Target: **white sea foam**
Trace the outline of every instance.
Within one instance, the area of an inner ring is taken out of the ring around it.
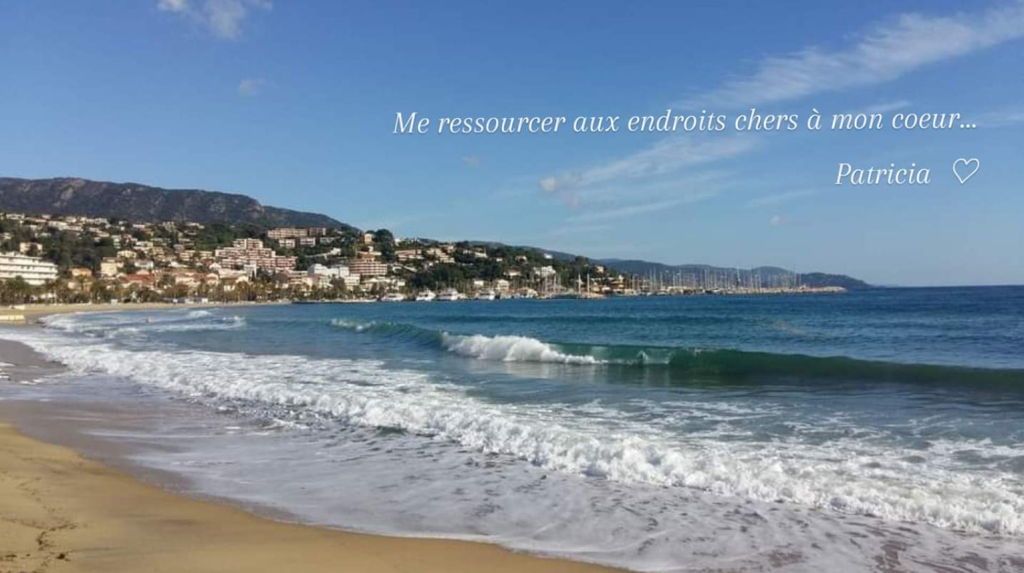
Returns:
[[[878,516],[885,519],[926,523],[945,528],[1010,535],[1024,535],[1024,485],[1016,474],[994,471],[960,471],[956,461],[940,452],[909,450],[889,444],[871,444],[854,437],[817,443],[800,440],[764,442],[675,435],[650,424],[635,423],[618,411],[590,403],[578,416],[561,415],[556,404],[541,408],[496,404],[468,395],[462,387],[434,379],[429,373],[389,367],[378,361],[191,351],[129,350],[103,338],[87,343],[63,337],[37,336],[26,342],[79,372],[101,372],[215,402],[238,401],[271,410],[268,414],[281,420],[289,413],[316,416],[358,427],[392,428],[456,443],[471,450],[512,456],[549,470],[618,482],[693,489],[729,498],[785,502],[845,513]],[[453,351],[487,359],[565,361],[568,357],[533,339],[518,337],[452,337],[447,343]],[[912,456],[925,456],[926,464],[905,461]]]
[[[69,333],[114,339],[146,333],[173,332],[193,332],[236,329],[245,326],[246,322],[244,316],[219,316],[207,310],[194,310],[183,314],[179,312],[156,313],[142,320],[137,316],[118,313],[101,314],[89,316],[89,320],[82,320],[81,316],[73,314],[49,316],[43,319],[47,327]]]
[[[361,322],[342,319],[332,319],[331,324],[340,328],[361,332],[373,327],[378,323],[374,322]]]
[[[445,333],[442,337],[443,344],[447,350],[459,355],[486,360],[510,362],[532,362],[589,365],[605,364],[606,362],[589,355],[577,355],[560,352],[549,344],[533,338],[521,336],[513,336],[453,335]]]
[[[212,330],[230,330],[244,327],[246,323],[245,318],[240,316],[233,316],[220,319],[204,321],[205,322],[185,322],[165,324],[155,324],[147,326],[142,330],[154,332],[194,332]]]
[[[607,361],[588,355],[569,354],[558,350],[550,344],[531,337],[508,335],[493,336],[440,333],[442,346],[447,350],[458,355],[483,360],[509,362],[524,362],[587,365],[607,364]],[[363,322],[344,319],[332,319],[331,324],[337,327],[357,332],[365,332],[379,325],[376,321]]]

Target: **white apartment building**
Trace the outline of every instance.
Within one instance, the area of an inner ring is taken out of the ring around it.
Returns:
[[[264,247],[262,241],[258,239],[239,239],[234,241],[232,247],[220,248],[215,251],[215,257],[222,267],[232,268],[237,267],[245,268],[251,265],[255,267],[271,271],[289,271],[295,269],[296,257],[281,257],[276,255],[273,249]]]
[[[58,270],[56,265],[36,257],[30,257],[15,253],[2,253],[0,257],[0,280],[8,280],[20,276],[29,284],[35,286],[43,285],[50,280],[58,279]]]
[[[360,281],[360,275],[351,273],[349,267],[341,265],[330,267],[320,264],[314,264],[308,268],[307,274],[311,277],[322,277],[327,279],[328,285],[331,281],[338,280],[343,282],[347,288],[353,288],[359,285]]]
[[[318,263],[310,266],[307,271],[309,275],[323,275],[332,278],[338,278],[345,277],[350,275],[350,271],[349,267],[341,265],[330,267]]]
[[[301,228],[278,228],[270,230],[267,234],[269,239],[278,240],[303,238],[308,236],[308,232],[307,229]]]

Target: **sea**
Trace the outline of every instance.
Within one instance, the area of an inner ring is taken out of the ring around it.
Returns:
[[[124,449],[132,464],[180,476],[182,490],[273,513],[283,519],[370,533],[488,541],[519,550],[646,571],[882,571],[973,572],[1024,571],[1024,287],[886,288],[837,294],[635,297],[594,300],[524,300],[286,305],[59,315],[47,318],[44,328],[0,331],[68,367],[61,374],[0,388],[0,400],[91,403],[135,414],[142,423],[126,426],[101,416],[89,431],[101,440],[147,446]]]

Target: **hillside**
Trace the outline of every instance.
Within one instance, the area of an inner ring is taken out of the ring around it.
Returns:
[[[117,218],[135,222],[188,221],[203,223],[246,223],[269,227],[322,227],[352,230],[351,226],[324,215],[261,205],[258,201],[245,195],[190,189],[166,189],[134,183],[118,183],[94,181],[76,178],[28,179],[0,178],[0,211],[58,215],[83,215],[91,217]]]
[[[654,275],[666,280],[675,275],[692,275],[701,276],[706,273],[733,276],[738,272],[741,280],[746,282],[752,274],[760,276],[767,283],[793,277],[792,271],[776,267],[759,267],[752,269],[737,269],[695,264],[679,265],[669,265],[641,260],[605,259],[597,261],[620,272],[646,276]],[[869,284],[861,280],[844,275],[815,272],[799,274],[800,284],[811,287],[837,286],[852,290],[870,288]]]
[[[191,189],[167,189],[135,183],[100,182],[77,178],[25,179],[0,177],[0,211],[56,215],[83,215],[91,217],[113,218],[136,222],[187,221],[203,223],[250,224],[266,228],[281,227],[327,227],[345,231],[358,229],[325,215],[266,206],[246,195]],[[617,271],[646,277],[653,274],[663,281],[670,281],[672,276],[716,274],[720,277],[738,277],[745,283],[755,274],[766,284],[793,279],[791,271],[775,267],[760,267],[753,269],[733,269],[701,265],[669,265],[641,260],[606,259],[597,261]],[[814,287],[839,286],[849,289],[859,289],[871,287],[867,283],[849,276],[814,272],[800,274],[800,284]],[[572,254],[540,249],[553,256],[556,260],[569,262],[577,258]],[[500,242],[470,241],[475,246],[504,246]]]

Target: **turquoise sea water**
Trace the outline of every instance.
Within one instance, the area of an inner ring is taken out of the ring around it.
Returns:
[[[60,316],[25,341],[71,367],[71,374],[31,389],[37,396],[66,397],[87,388],[89,395],[144,410],[169,401],[178,405],[150,431],[174,443],[173,453],[152,454],[139,461],[190,476],[198,490],[283,509],[311,522],[386,533],[485,538],[515,547],[650,570],[729,566],[736,570],[873,570],[893,555],[903,555],[896,570],[1020,571],[1024,534],[1024,287],[883,289],[837,295],[621,298],[598,301],[526,301],[309,305]],[[981,556],[987,568],[971,566],[970,554]]]

